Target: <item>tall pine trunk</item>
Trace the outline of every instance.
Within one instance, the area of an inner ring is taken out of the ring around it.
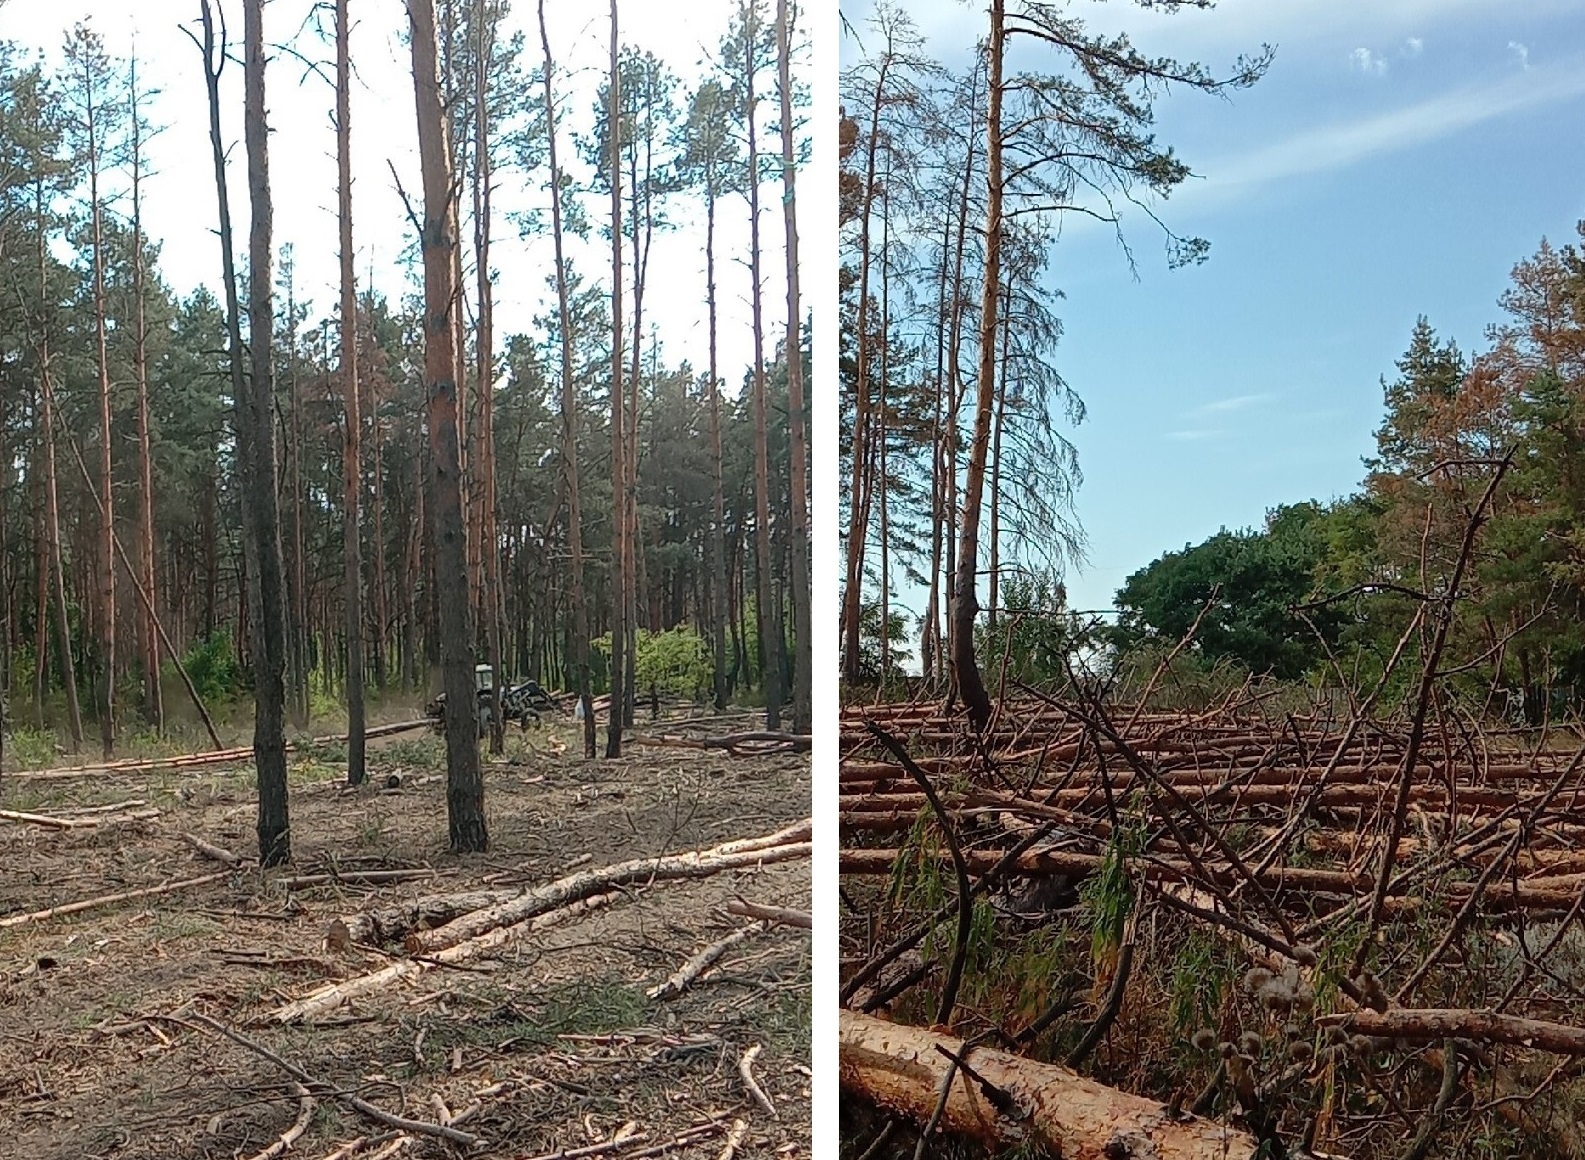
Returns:
[[[147,348],[144,253],[141,226],[142,128],[135,59],[131,64],[130,97],[132,162],[134,342],[134,371],[137,388],[138,472],[140,494],[138,560],[141,583],[152,609],[157,609],[156,573]],[[145,716],[158,735],[164,732],[164,715],[155,611],[145,610],[140,618],[140,638],[145,688]]]
[[[493,54],[494,29],[487,12],[487,0],[474,0],[474,22],[476,34],[473,186],[478,322],[476,338],[476,371],[479,412],[477,430],[479,453],[476,469],[480,496],[478,519],[484,586],[484,611],[487,647],[492,673],[490,752],[499,756],[504,750],[504,723],[501,704],[503,674],[501,640],[501,575],[497,509],[494,425],[493,290],[489,268],[491,209],[491,174],[488,105],[488,73]]]
[[[250,502],[244,507],[244,536],[253,546],[254,569],[250,614],[256,639],[254,751],[258,774],[259,800],[257,824],[261,866],[277,865],[290,859],[284,726],[286,625],[275,448],[273,357],[272,207],[269,180],[264,67],[263,0],[245,0],[245,139],[251,212],[249,268],[249,348],[251,375],[239,449],[243,470],[242,487]]]
[[[613,524],[611,558],[612,645],[606,757],[620,757],[625,695],[626,649],[629,627],[627,594],[631,567],[631,538],[627,517],[626,442],[624,430],[622,287],[621,173],[620,134],[621,110],[617,0],[610,0],[610,78],[608,88],[608,133],[611,198],[612,292],[611,411]]]
[[[100,149],[97,100],[93,85],[93,68],[86,67],[84,96],[88,142],[87,162],[89,175],[95,352],[98,376],[100,456],[99,467],[100,512],[101,516],[98,569],[100,646],[99,718],[103,754],[107,759],[113,755],[115,743],[116,609],[112,453],[112,400],[108,361],[101,202],[99,196]]]
[[[363,652],[363,602],[361,528],[361,424],[351,194],[350,115],[349,0],[336,0],[336,106],[340,267],[340,372],[345,414],[345,434],[343,448],[344,499],[343,541],[348,723],[348,785],[360,785],[366,777],[365,698]]]
[[[706,197],[707,220],[706,251],[709,345],[709,401],[713,519],[710,541],[710,551],[714,605],[712,612],[714,704],[717,712],[724,712],[727,706],[728,690],[727,685],[726,634],[733,604],[727,578],[725,540],[724,470],[717,348],[717,309],[714,242],[715,236],[716,176],[712,170],[707,178]]]
[[[744,9],[746,98],[744,111],[747,128],[748,152],[747,189],[750,207],[750,230],[751,310],[754,347],[753,390],[755,461],[755,529],[757,622],[763,659],[763,686],[766,699],[766,729],[778,730],[783,695],[781,650],[782,618],[772,583],[770,537],[770,495],[767,430],[767,411],[762,310],[761,249],[759,233],[758,150],[754,80],[757,66],[758,0],[749,0]]]
[[[803,412],[804,400],[800,332],[800,308],[795,186],[795,157],[790,66],[790,27],[789,0],[778,0],[777,23],[787,277],[787,332],[788,397],[791,482],[791,596],[794,624],[795,651],[792,703],[793,731],[804,734],[811,731],[811,684],[812,674],[810,534],[807,494],[808,483],[807,444]]]
[[[478,714],[474,683],[470,588],[462,493],[457,370],[453,318],[456,302],[455,262],[458,243],[447,125],[439,84],[434,0],[407,0],[423,186],[423,225],[421,241],[425,275],[425,382],[428,404],[432,524],[435,547],[434,577],[440,589],[458,596],[439,601],[439,628],[448,768],[447,796],[451,849],[457,852],[478,852],[488,848],[478,744]]]
[[[977,394],[960,532],[956,580],[952,597],[952,663],[957,687],[976,731],[988,724],[991,708],[975,655],[974,627],[978,606],[976,587],[980,522],[995,392],[996,350],[1002,221],[1002,144],[1001,133],[1002,75],[1004,38],[1004,0],[992,0],[988,68],[987,166],[987,200],[984,277],[979,332]]]
[[[589,661],[589,631],[585,581],[578,454],[578,411],[574,375],[574,348],[563,252],[563,227],[561,209],[561,177],[556,144],[556,116],[553,92],[554,61],[549,46],[544,14],[545,0],[539,0],[538,10],[540,33],[545,63],[543,78],[551,191],[551,206],[561,347],[562,458],[568,507],[568,534],[571,559],[570,596],[572,619],[571,650],[573,685],[582,713],[585,757],[592,758],[596,755],[596,733],[590,686]]]

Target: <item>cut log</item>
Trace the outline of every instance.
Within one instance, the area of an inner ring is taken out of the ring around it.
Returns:
[[[720,861],[803,843],[806,856],[811,824],[807,820],[769,835],[727,842],[707,850],[631,861],[571,875],[526,892],[520,889],[480,891],[426,897],[335,920],[325,935],[332,948],[354,943],[377,944],[402,940],[414,932],[443,927],[469,915],[471,921],[430,938],[416,938],[412,949],[431,951],[469,938],[495,926],[509,924],[614,886],[672,877],[702,877],[724,870],[755,864],[759,859],[748,857],[732,861]],[[768,862],[799,855],[782,854]]]
[[[584,899],[558,910],[506,927],[497,928],[478,938],[446,949],[431,958],[400,960],[380,970],[322,988],[271,1013],[266,1019],[281,1023],[299,1023],[319,1018],[353,999],[382,989],[405,977],[414,977],[434,967],[459,964],[488,950],[511,941],[525,934],[542,930],[611,903],[615,895],[605,894]]]
[[[429,953],[477,936],[497,926],[507,925],[564,906],[583,897],[619,887],[656,881],[706,877],[730,870],[810,857],[811,846],[808,841],[760,849],[739,850],[732,852],[698,851],[650,859],[639,859],[594,870],[582,871],[530,891],[512,901],[460,916],[437,930],[414,932],[405,939],[407,948],[414,953]]]
[[[965,1059],[978,1081],[959,1069],[948,1091],[940,1125],[995,1148],[1037,1148],[1070,1160],[1114,1160],[1118,1157],[1151,1157],[1155,1160],[1243,1160],[1254,1155],[1258,1144],[1252,1135],[1206,1120],[1183,1116],[1160,1103],[1113,1089],[1060,1067],[985,1048],[973,1048]],[[934,1113],[953,1057],[963,1057],[963,1040],[844,1010],[840,1014],[840,1081],[844,1089],[925,1125]],[[1008,1112],[997,1110],[981,1080],[997,1101],[1011,1100]]]
[[[1449,1037],[1533,1048],[1563,1055],[1585,1055],[1585,1028],[1500,1013],[1491,1010],[1394,1008],[1385,1012],[1361,1011],[1317,1017],[1316,1022],[1319,1026],[1340,1025],[1349,1031],[1372,1036],[1434,1042]]]

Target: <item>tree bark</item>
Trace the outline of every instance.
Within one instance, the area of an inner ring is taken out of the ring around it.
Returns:
[[[503,675],[501,644],[501,576],[498,528],[493,405],[493,289],[489,268],[491,205],[491,172],[488,104],[489,92],[488,79],[494,44],[494,27],[487,13],[487,0],[475,0],[474,19],[476,33],[473,210],[474,215],[478,317],[476,340],[477,387],[479,407],[477,476],[480,484],[479,522],[483,571],[486,639],[492,674],[490,752],[499,756],[504,750],[504,724],[501,706]]]
[[[457,245],[455,205],[451,195],[450,148],[438,77],[434,0],[407,0],[424,196],[422,243],[425,275],[425,383],[427,392],[436,580],[438,587],[459,597],[440,601],[440,638],[448,767],[447,794],[451,849],[458,852],[483,851],[488,845],[478,748],[477,700],[474,687],[470,589],[461,484],[457,368],[452,315],[456,298],[454,257]]]
[[[961,1039],[844,1010],[840,1014],[840,1082],[846,1090],[924,1124],[933,1117],[945,1086],[947,1093],[939,1123],[946,1131],[967,1136],[993,1148],[1035,1148],[1071,1160],[1113,1160],[1117,1157],[1152,1157],[1156,1160],[1223,1160],[1255,1156],[1258,1144],[1252,1135],[1174,1111],[1155,1101],[1115,1090],[1065,1068],[982,1047],[966,1050]],[[962,1058],[984,1083],[1011,1100],[1013,1115],[1001,1111],[985,1097],[986,1088],[953,1065],[953,1057]]]
[[[795,156],[790,67],[791,19],[788,0],[778,0],[777,24],[787,277],[787,332],[788,397],[791,482],[791,540],[792,574],[790,581],[795,643],[792,704],[792,731],[799,733],[811,732],[812,658],[810,531],[808,506],[808,454],[804,418],[803,368],[801,359],[798,248],[795,191]]]
[[[956,686],[976,730],[982,730],[990,719],[990,704],[976,660],[974,630],[978,606],[976,588],[980,522],[994,400],[1002,219],[1002,167],[1001,114],[1004,35],[1004,0],[992,0],[988,64],[987,173],[987,203],[984,278],[979,333],[977,393],[974,427],[966,476],[956,575],[952,597],[952,662]]]
[[[360,785],[366,778],[365,701],[363,653],[363,602],[361,528],[361,425],[351,192],[350,117],[349,0],[336,0],[336,104],[340,270],[340,373],[345,415],[343,454],[344,496],[343,541],[348,723],[347,784]]]
[[[138,561],[142,587],[151,606],[140,619],[140,635],[145,688],[145,716],[157,734],[164,734],[164,711],[160,677],[159,647],[155,625],[157,601],[148,374],[147,362],[144,252],[141,227],[142,128],[135,58],[131,63],[130,86],[132,165],[132,204],[134,327],[134,370],[137,386],[138,467],[140,496]]]
[[[254,573],[250,614],[256,636],[254,673],[255,691],[254,751],[258,775],[259,800],[257,826],[261,867],[280,864],[290,859],[284,714],[285,608],[276,469],[273,376],[272,207],[269,180],[264,67],[263,0],[245,0],[245,137],[251,210],[249,273],[249,349],[251,369],[246,412],[239,426],[239,459],[243,468],[242,487],[251,499],[244,511],[245,538],[253,544]]]
[[[611,198],[612,275],[611,428],[612,450],[612,491],[611,600],[612,606],[610,687],[613,707],[608,713],[607,758],[621,756],[626,642],[629,631],[627,594],[631,539],[627,519],[624,421],[622,296],[621,275],[622,266],[620,121],[621,115],[618,14],[617,0],[610,0],[610,73],[607,116]]]
[[[757,69],[758,12],[756,0],[750,0],[742,6],[745,48],[745,117],[748,143],[747,188],[750,211],[751,316],[754,345],[753,394],[755,456],[755,529],[757,622],[763,663],[762,682],[766,700],[766,730],[779,730],[782,698],[781,610],[774,598],[771,558],[769,474],[759,226],[758,163],[755,80]]]
[[[91,253],[96,357],[99,393],[100,474],[99,479],[101,518],[98,568],[100,647],[99,717],[103,754],[107,759],[113,754],[116,735],[115,712],[116,625],[111,399],[106,330],[106,314],[102,243],[102,216],[98,186],[100,159],[96,97],[93,86],[93,69],[90,63],[84,70],[84,99],[87,122],[91,229]]]
[[[544,0],[539,0],[538,10],[541,41],[545,63],[543,78],[551,191],[551,206],[561,344],[561,400],[563,473],[568,505],[568,536],[571,559],[570,598],[572,621],[571,655],[573,671],[572,686],[581,707],[585,757],[596,757],[596,729],[591,695],[589,665],[589,631],[585,579],[578,455],[578,410],[575,384],[572,324],[565,273],[561,203],[561,177],[556,144],[556,115],[553,91],[554,60],[550,50],[544,15]]]

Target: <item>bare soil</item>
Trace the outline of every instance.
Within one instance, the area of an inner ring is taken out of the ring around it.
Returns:
[[[550,881],[571,870],[770,833],[810,813],[807,757],[736,757],[651,747],[617,761],[584,761],[571,728],[537,730],[509,739],[507,762],[486,765],[491,852],[473,857],[448,854],[443,758],[438,739],[426,733],[370,743],[371,785],[347,791],[334,749],[294,756],[290,787],[295,866],[263,874],[247,868],[205,885],[0,929],[0,1158],[250,1158],[278,1139],[300,1114],[289,1077],[272,1062],[192,1021],[200,1013],[241,1031],[314,1076],[392,1112],[434,1122],[437,1098],[453,1114],[480,1103],[462,1127],[486,1141],[468,1156],[525,1157],[605,1143],[627,1126],[655,1146],[706,1120],[719,1129],[669,1155],[718,1156],[735,1118],[750,1125],[738,1154],[794,1157],[809,1152],[809,943],[806,931],[777,927],[739,944],[679,999],[652,1002],[644,995],[698,950],[748,921],[724,913],[732,897],[809,909],[808,863],[796,862],[625,891],[617,902],[453,968],[436,967],[306,1027],[280,1027],[262,1017],[329,981],[363,974],[402,954],[327,950],[322,937],[332,918],[419,895]],[[159,816],[69,831],[0,820],[0,917],[221,871],[179,839],[183,830],[245,856],[255,853],[252,769],[235,766],[191,771],[116,772],[60,780],[9,775],[0,787],[0,808],[52,815],[136,799]],[[364,1136],[360,1157],[380,1154],[396,1136],[325,1097],[289,1155],[323,1157]],[[433,867],[435,878],[373,887],[340,883],[289,890],[284,879],[317,870]],[[737,1072],[742,1052],[763,1045],[753,1072],[778,1111],[775,1119],[751,1099]],[[435,1140],[414,1138],[400,1156],[462,1155]]]

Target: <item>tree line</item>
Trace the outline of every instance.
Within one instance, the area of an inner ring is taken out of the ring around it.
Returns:
[[[246,207],[226,204],[227,143],[219,130],[225,23],[206,0],[190,33],[204,60],[219,212],[218,297],[203,287],[182,295],[162,280],[159,248],[143,229],[150,97],[137,60],[114,60],[89,26],[72,29],[54,66],[0,43],[0,681],[11,724],[58,730],[77,749],[93,724],[106,757],[130,728],[157,732],[218,694],[251,688],[261,785],[280,783],[259,834],[266,857],[285,857],[284,728],[348,706],[350,780],[362,780],[365,699],[425,690],[443,670],[450,770],[472,804],[453,800],[453,845],[485,843],[474,726],[473,661],[489,662],[496,679],[532,677],[584,700],[587,752],[595,753],[593,694],[613,692],[606,753],[618,755],[638,697],[642,655],[685,642],[693,680],[719,708],[746,697],[764,701],[768,726],[809,730],[807,347],[797,290],[794,173],[805,149],[793,66],[797,28],[789,3],[742,0],[690,89],[655,54],[621,42],[618,7],[611,3],[611,58],[587,141],[568,132],[569,100],[540,4],[532,38],[515,25],[508,0],[412,0],[406,5],[423,178],[407,197],[417,290],[396,303],[357,281],[350,143],[360,113],[352,98],[349,0],[337,0],[319,39],[293,51],[330,55],[322,71],[335,80],[339,301],[322,317],[299,295],[292,249],[272,234],[262,5],[244,3]],[[644,314],[651,243],[685,200],[705,207],[710,366],[671,362]],[[496,335],[490,242],[506,227],[553,238],[556,260],[544,279],[553,304],[525,333]],[[744,370],[716,365],[717,300],[723,291],[752,298],[755,363]],[[716,223],[729,213],[752,223],[748,280],[715,252]],[[613,255],[610,279],[575,267],[563,243],[603,236]],[[537,194],[549,210],[502,221],[491,199],[505,181]],[[784,246],[789,274],[780,310],[764,301],[763,247]],[[782,198],[782,237],[761,238],[764,197]]]
[[[1421,316],[1391,377],[1382,379],[1384,413],[1359,488],[1343,498],[1278,506],[1259,528],[1224,532],[1162,556],[1130,577],[1117,595],[1119,622],[1111,637],[1123,649],[1195,636],[1188,656],[1201,666],[1229,664],[1242,672],[1360,688],[1390,673],[1399,641],[1429,606],[1448,609],[1448,682],[1476,712],[1503,713],[1532,723],[1579,707],[1585,684],[1585,256],[1578,245],[1541,243],[1536,252],[1515,265],[1481,349],[1466,353]],[[1409,667],[1390,679],[1388,689],[1406,690]]]

